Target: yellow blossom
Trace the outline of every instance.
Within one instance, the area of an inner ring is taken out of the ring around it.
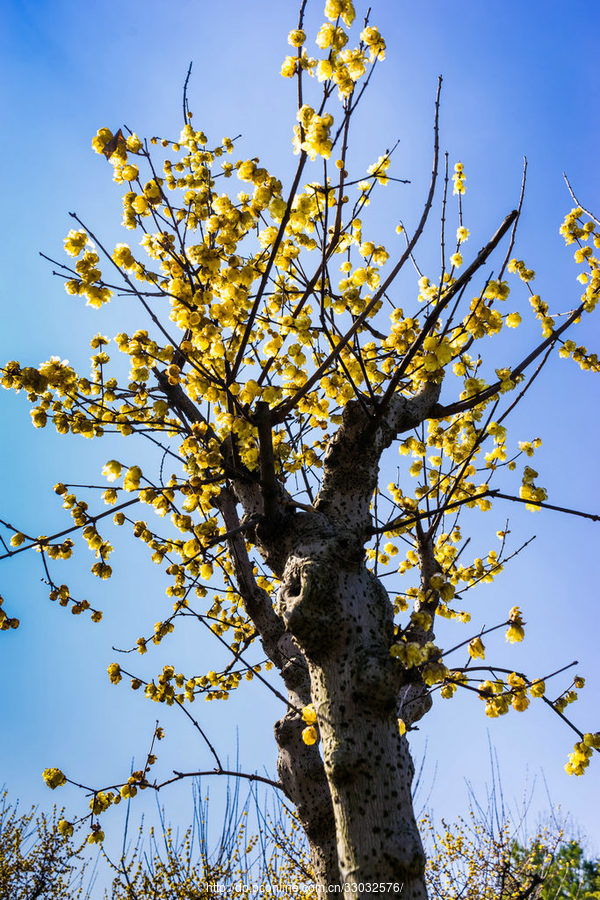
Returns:
[[[317,716],[312,703],[302,709],[302,718],[305,723],[309,725],[315,725],[317,721]]]
[[[67,779],[63,772],[59,769],[54,767],[52,768],[46,768],[43,773],[43,777],[47,785],[52,789],[59,787],[65,784]]]
[[[309,726],[302,730],[302,739],[304,743],[308,745],[312,745],[316,743],[318,739],[318,734],[317,729],[313,726]]]
[[[61,818],[57,824],[57,828],[60,834],[66,837],[72,836],[73,834],[74,828],[73,824],[62,818]]]
[[[470,641],[468,649],[469,655],[473,658],[485,658],[485,647],[479,636]]]
[[[306,39],[306,33],[301,29],[295,29],[290,31],[288,35],[288,43],[292,46],[297,48],[302,46]]]

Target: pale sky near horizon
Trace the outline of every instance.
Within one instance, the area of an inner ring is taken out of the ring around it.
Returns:
[[[295,86],[278,75],[298,13],[295,1],[128,0],[80,5],[73,0],[6,0],[0,35],[4,228],[3,238],[0,358],[34,365],[56,354],[87,370],[90,337],[122,330],[118,306],[95,312],[65,293],[38,250],[59,258],[75,210],[110,242],[129,238],[119,228],[121,203],[107,164],[89,145],[98,127],[126,125],[141,135],[177,134],[181,126],[181,89],[190,59],[194,64],[189,96],[195,124],[215,140],[240,133],[239,154],[256,156],[285,181],[292,170],[291,129],[295,114]],[[438,73],[444,75],[440,148],[464,163],[467,177],[464,219],[472,234],[464,252],[477,251],[518,200],[523,156],[528,158],[528,190],[515,254],[538,272],[536,287],[554,309],[571,309],[580,291],[571,254],[557,231],[572,203],[561,176],[566,171],[583,204],[599,212],[600,188],[597,166],[599,92],[595,62],[599,19],[587,2],[501,2],[450,4],[439,1],[372,0],[371,20],[387,39],[387,59],[377,73],[352,136],[355,165],[364,167],[400,138],[392,174],[412,181],[382,194],[380,241],[400,217],[414,227],[430,177],[433,100]],[[139,550],[115,553],[116,578],[104,585],[91,577],[86,553],[58,571],[106,612],[101,626],[49,603],[36,554],[2,562],[0,588],[7,610],[22,619],[19,631],[0,634],[3,720],[0,744],[0,780],[24,805],[68,802],[74,811],[85,804],[76,790],[49,793],[40,776],[45,766],[60,766],[73,779],[100,785],[123,779],[133,755],[140,760],[157,716],[168,733],[159,767],[197,769],[214,765],[181,716],[107,680],[106,666],[116,658],[111,646],[129,644],[165,613],[164,579]],[[598,650],[598,524],[549,512],[532,515],[513,508],[496,512],[492,532],[510,515],[516,545],[536,533],[537,538],[496,583],[470,595],[476,623],[494,624],[514,603],[523,607],[528,625],[523,645],[498,646],[499,663],[546,674],[578,658],[577,672],[589,678],[580,702],[569,710],[582,730],[600,731],[600,666]],[[518,802],[528,782],[538,781],[531,817],[560,805],[599,853],[600,761],[597,754],[584,778],[568,778],[563,768],[576,736],[542,705],[495,720],[486,719],[478,698],[439,701],[413,741],[417,759],[426,751],[423,801],[448,819],[465,810],[465,777],[481,792],[489,776],[488,740],[498,752],[506,799]],[[533,463],[553,503],[598,513],[598,389],[591,376],[565,360],[555,360],[512,421],[519,439],[541,436],[545,444]],[[97,483],[103,463],[114,454],[99,443],[32,429],[26,399],[1,391],[4,481],[0,517],[42,534],[71,524],[51,490],[54,482]],[[193,705],[224,757],[235,763],[237,727],[241,769],[276,771],[272,723],[282,712],[280,704],[255,682],[228,702]],[[182,786],[162,798],[170,818],[185,826],[190,788]],[[189,669],[205,649],[204,636],[189,633],[173,642]],[[584,319],[575,338],[597,353],[600,333],[596,319]],[[309,0],[306,31],[313,34],[322,20],[321,0]],[[164,644],[151,662],[156,672],[176,654]],[[515,336],[516,358],[533,334],[531,329]],[[438,253],[436,225],[428,236],[432,256]]]

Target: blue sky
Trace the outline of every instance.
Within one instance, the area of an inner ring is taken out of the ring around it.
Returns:
[[[89,141],[99,127],[126,125],[140,134],[177,136],[181,125],[181,88],[190,59],[194,64],[189,100],[196,124],[215,140],[241,133],[240,154],[257,156],[283,180],[292,172],[291,129],[295,114],[295,86],[277,75],[296,19],[296,2],[177,0],[125,0],[120,4],[7,0],[0,37],[3,113],[2,160],[5,225],[3,240],[0,357],[34,365],[55,354],[86,370],[92,334],[113,334],[137,320],[132,311],[113,306],[100,313],[67,296],[38,251],[59,257],[75,210],[109,241],[122,240],[119,194],[104,160],[92,152]],[[389,46],[351,139],[354,164],[364,167],[398,139],[393,174],[412,183],[384,196],[372,228],[383,241],[400,216],[412,226],[417,221],[430,173],[433,98],[437,75],[444,75],[440,147],[464,163],[468,181],[464,220],[472,233],[469,251],[482,245],[518,198],[523,154],[529,161],[528,191],[516,253],[538,272],[537,289],[553,308],[570,309],[578,292],[575,268],[557,230],[571,202],[561,177],[565,169],[584,204],[600,209],[596,162],[598,89],[594,64],[598,21],[587,2],[514,2],[465,3],[452,7],[441,0],[372,0],[371,22],[379,26]],[[142,757],[157,714],[167,729],[161,767],[210,768],[211,761],[181,717],[107,681],[106,666],[116,658],[111,645],[126,646],[165,613],[164,580],[129,544],[115,559],[117,574],[108,586],[88,577],[89,559],[82,551],[61,577],[106,611],[103,623],[95,626],[48,602],[38,557],[25,555],[2,565],[0,587],[7,607],[22,619],[20,631],[1,635],[0,663],[4,686],[0,778],[24,803],[63,800],[47,791],[40,777],[45,766],[60,765],[74,778],[100,785],[126,775],[132,756]],[[515,539],[538,538],[495,585],[480,589],[474,621],[494,624],[516,602],[524,608],[528,624],[526,644],[497,649],[506,664],[546,673],[576,658],[589,682],[572,714],[585,731],[600,729],[597,590],[597,524],[548,513],[533,515],[509,509]],[[489,778],[488,735],[499,754],[506,796],[520,798],[527,778],[545,778],[553,805],[562,804],[600,852],[600,836],[594,831],[600,797],[597,759],[583,779],[568,778],[562,768],[574,742],[568,729],[541,707],[495,720],[486,719],[478,701],[467,698],[438,706],[414,741],[417,757],[427,748],[425,782],[433,783],[429,801],[438,814],[452,817],[465,808],[465,775],[477,789]],[[512,421],[519,438],[542,437],[545,443],[535,462],[553,503],[597,511],[598,392],[591,376],[558,359]],[[113,446],[32,430],[26,399],[2,392],[2,517],[40,534],[68,524],[51,488],[57,480],[94,484]],[[241,768],[274,770],[273,720],[281,713],[276,701],[255,683],[225,704],[194,705],[223,754],[234,762],[238,728]],[[156,654],[154,668],[181,657],[193,664],[205,651],[204,635],[189,633]],[[181,787],[163,799],[172,818],[186,820],[190,790]],[[599,325],[586,319],[576,339],[597,351]],[[322,21],[321,2],[309,0],[307,33]],[[428,237],[432,260],[439,253],[434,229]],[[542,789],[535,802],[541,811],[549,805]],[[77,792],[65,791],[63,797],[75,805]],[[499,511],[490,532],[504,525]]]

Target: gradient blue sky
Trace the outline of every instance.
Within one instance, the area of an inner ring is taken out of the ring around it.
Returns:
[[[0,46],[3,120],[2,155],[4,217],[0,357],[35,365],[55,353],[86,370],[89,338],[98,331],[112,335],[138,319],[115,304],[99,313],[66,295],[37,250],[58,256],[74,210],[110,241],[122,240],[119,194],[104,160],[89,148],[97,127],[126,125],[140,134],[177,135],[181,126],[181,88],[190,59],[194,64],[189,103],[210,141],[241,133],[240,153],[260,159],[284,180],[293,168],[290,139],[295,110],[295,86],[277,75],[296,16],[296,2],[176,0],[77,3],[73,0],[6,0]],[[468,182],[464,219],[472,234],[468,250],[480,247],[518,198],[523,154],[529,161],[528,191],[516,253],[538,272],[537,288],[554,309],[571,308],[580,286],[557,228],[571,203],[561,177],[565,169],[585,205],[599,210],[596,44],[599,20],[587,2],[500,2],[448,4],[440,0],[372,0],[371,22],[379,26],[389,46],[351,139],[356,165],[368,164],[399,138],[393,174],[412,183],[384,194],[374,231],[382,241],[400,217],[410,226],[417,221],[430,173],[432,110],[437,75],[444,74],[440,146],[465,164]],[[168,731],[160,762],[162,769],[211,767],[211,761],[181,715],[107,682],[106,665],[116,659],[110,645],[126,646],[167,612],[162,579],[136,547],[115,553],[116,577],[105,585],[88,576],[89,558],[82,551],[61,577],[106,611],[101,626],[74,616],[47,601],[38,557],[24,555],[1,566],[0,588],[8,610],[21,617],[21,629],[0,636],[3,707],[0,778],[24,802],[80,801],[75,791],[51,795],[40,780],[44,766],[59,765],[73,778],[100,785],[126,776],[133,754],[140,762],[157,714]],[[474,621],[494,624],[516,602],[524,608],[529,627],[524,645],[498,648],[497,662],[545,673],[577,658],[589,682],[572,714],[585,731],[600,729],[597,590],[598,578],[598,525],[548,512],[533,516],[509,509],[515,539],[538,538],[494,586],[480,589]],[[598,759],[583,779],[568,778],[562,769],[575,738],[557,718],[541,707],[489,721],[477,700],[468,697],[438,706],[414,741],[417,758],[427,749],[425,778],[435,812],[451,818],[465,809],[465,776],[480,790],[489,777],[488,737],[499,753],[506,797],[520,799],[526,780],[546,780],[553,806],[562,805],[600,852]],[[107,458],[134,453],[129,446],[63,438],[31,428],[26,399],[2,392],[2,517],[35,533],[49,533],[68,523],[50,487],[57,481],[95,482]],[[535,463],[554,503],[597,510],[598,391],[590,376],[558,359],[512,421],[519,438],[543,437],[544,446]],[[281,713],[276,701],[256,683],[226,704],[195,704],[194,712],[232,763],[239,728],[240,768],[274,770],[273,720]],[[203,634],[178,636],[149,662],[155,669],[172,660],[189,669],[206,653]],[[182,786],[163,799],[173,820],[187,821],[190,789]],[[598,324],[586,319],[576,339],[598,350]],[[309,0],[307,32],[322,21],[321,2]],[[538,791],[531,815],[548,807],[544,789]],[[431,259],[439,253],[434,232],[430,232]],[[515,336],[515,359],[528,336]],[[498,511],[491,533],[504,524]]]

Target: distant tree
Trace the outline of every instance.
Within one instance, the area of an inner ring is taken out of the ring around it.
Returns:
[[[431,900],[527,900],[590,900],[600,897],[600,860],[586,859],[583,847],[578,840],[565,840],[562,829],[550,825],[539,829],[535,835],[522,843],[515,837],[515,825],[504,815],[495,824],[491,818],[483,817],[471,808],[469,817],[450,824],[443,822],[438,829],[427,816],[423,824],[431,839],[432,851],[426,867],[426,879]]]
[[[9,801],[6,790],[0,797],[0,898],[7,900],[77,900],[88,896],[82,886],[87,863],[81,854],[86,844],[86,835],[78,843],[73,827],[58,815],[55,808],[50,816],[33,808],[23,813],[16,804]]]
[[[244,802],[240,799],[241,779],[237,779],[228,790],[220,830],[209,834],[210,805],[208,795],[202,797],[200,784],[195,786],[193,822],[187,829],[173,828],[166,820],[164,810],[160,810],[158,828],[146,827],[142,819],[136,840],[130,841],[129,814],[125,819],[121,853],[114,859],[101,844],[89,878],[91,860],[86,836],[78,840],[77,830],[54,807],[50,816],[34,808],[22,813],[18,804],[10,802],[6,790],[0,798],[0,900],[100,900],[203,900],[214,897],[246,898],[257,895],[249,889],[251,885],[260,885],[260,897],[276,899],[286,887],[296,886],[293,896],[303,900],[315,900],[306,841],[295,816],[277,801],[271,809],[266,798],[249,794]]]
[[[196,698],[222,699],[252,679],[280,697],[285,709],[274,729],[279,751],[277,785],[293,803],[309,842],[313,874],[320,887],[342,885],[351,893],[425,898],[424,850],[411,801],[412,763],[406,734],[429,712],[435,692],[448,699],[461,689],[481,698],[489,717],[524,710],[536,696],[561,715],[584,681],[578,676],[549,699],[544,677],[487,661],[483,633],[468,632],[443,648],[436,639],[436,617],[470,622],[463,603],[466,590],[493,579],[515,553],[504,528],[499,547],[468,561],[463,527],[477,529],[473,511],[486,512],[507,501],[554,510],[529,463],[541,441],[510,439],[505,422],[555,352],[597,373],[598,359],[570,336],[573,329],[597,304],[600,280],[598,220],[577,204],[560,227],[580,269],[578,294],[559,315],[532,288],[535,272],[512,252],[522,202],[505,216],[494,235],[473,253],[463,215],[465,167],[440,159],[437,93],[431,182],[419,221],[411,232],[399,227],[403,250],[368,239],[361,217],[380,187],[399,181],[390,174],[392,150],[384,151],[366,173],[350,170],[350,127],[386,42],[366,19],[355,46],[349,43],[355,14],[351,0],[327,0],[315,59],[306,50],[303,1],[281,74],[297,82],[297,108],[293,145],[299,163],[287,188],[254,157],[225,161],[236,145],[229,137],[214,145],[194,124],[184,91],[184,126],[179,138],[143,140],[133,132],[101,128],[92,143],[124,186],[123,225],[140,239],[141,251],[121,242],[110,249],[78,215],[64,245],[74,264],[56,263],[69,293],[98,308],[117,296],[139,301],[141,326],[114,339],[131,366],[124,374],[110,355],[109,337],[95,335],[90,377],[55,357],[38,367],[8,361],[1,372],[4,387],[28,394],[34,425],[91,438],[118,432],[127,438],[121,458],[106,462],[104,500],[113,510],[100,513],[64,482],[54,487],[75,524],[52,536],[29,535],[15,523],[4,523],[12,537],[4,556],[38,550],[52,599],[99,622],[101,615],[54,575],[53,561],[70,557],[78,533],[96,557],[91,571],[102,580],[111,576],[107,515],[148,546],[152,560],[170,575],[170,608],[152,630],[140,609],[140,654],[194,620],[203,624],[232,661],[189,672],[170,664],[149,680],[117,660],[108,667],[112,683],[126,678],[150,699],[187,709]],[[124,781],[103,789],[91,788],[91,842],[102,842],[99,814],[123,797],[166,784],[153,776],[159,728],[143,766]],[[436,197],[440,200],[441,250],[438,271],[423,274],[415,260]],[[531,308],[529,348],[519,355],[509,337],[525,317],[510,300],[509,275],[524,286]],[[600,742],[600,733],[585,733],[571,723],[578,739],[567,770],[580,775]],[[514,605],[499,627],[511,642],[524,638],[523,613]],[[155,472],[140,464],[135,444],[147,439],[158,452]],[[395,478],[379,474],[391,446],[402,454]],[[219,775],[227,772],[213,744],[196,722]],[[69,780],[59,768],[48,768],[44,776],[52,789]],[[6,611],[1,628],[17,627],[18,618]],[[483,268],[502,245],[493,274]],[[244,190],[225,190],[235,176]],[[451,192],[458,202],[450,225]],[[259,663],[249,649],[262,646]],[[405,274],[415,265],[415,284]]]
[[[586,859],[583,847],[578,841],[572,840],[562,844],[552,858],[548,859],[548,847],[533,841],[529,847],[523,847],[517,844],[513,848],[513,857],[520,866],[526,860],[534,872],[537,866],[542,874],[538,896],[543,900],[595,900],[600,897],[600,859]]]
[[[241,778],[232,783],[222,814],[221,832],[210,834],[209,819],[213,819],[208,795],[202,797],[200,785],[194,793],[194,815],[192,824],[184,831],[167,823],[165,813],[161,810],[159,828],[146,829],[142,821],[135,845],[128,845],[126,830],[123,854],[117,859],[110,859],[102,846],[102,852],[113,873],[113,880],[105,895],[112,900],[204,900],[214,897],[247,900],[256,896],[274,900],[282,896],[292,896],[301,900],[316,900],[306,840],[295,816],[276,798],[271,811],[266,797],[249,794],[244,803],[240,800]]]

